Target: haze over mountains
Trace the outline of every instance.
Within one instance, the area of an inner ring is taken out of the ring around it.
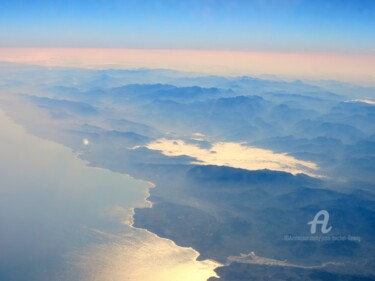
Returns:
[[[239,77],[202,76],[168,70],[93,70],[37,67],[2,63],[0,85],[3,92],[0,102],[0,107],[31,134],[60,143],[74,150],[80,158],[88,161],[89,165],[127,174],[154,183],[156,188],[150,190],[151,208],[135,209],[134,227],[146,229],[181,246],[190,247],[199,252],[201,260],[214,259],[225,266],[217,269],[220,280],[266,280],[264,275],[277,280],[375,280],[375,104],[375,89],[328,81],[313,82],[270,80],[245,76]],[[360,237],[360,240],[330,241],[286,241],[285,236],[310,236],[310,228],[307,224],[320,209],[330,211],[331,236]],[[254,149],[242,150],[242,154],[218,151],[218,144],[232,143]],[[233,164],[239,158],[246,163],[254,161],[262,162],[262,168],[253,169]],[[204,158],[188,152],[185,147],[209,154]],[[256,154],[266,150],[272,152],[270,160]],[[275,167],[275,155],[283,155]],[[163,140],[168,144],[162,149]]]

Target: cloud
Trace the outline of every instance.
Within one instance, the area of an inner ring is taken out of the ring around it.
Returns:
[[[269,169],[271,170],[288,172],[294,174],[303,173],[311,176],[318,177],[317,173],[318,167],[315,163],[312,162],[299,160],[284,153],[274,153],[273,151],[244,145],[244,144],[232,142],[220,142],[214,143],[210,149],[199,148],[199,146],[187,143],[182,140],[173,140],[164,138],[152,142],[146,145],[147,148],[160,151],[165,155],[170,156],[179,156],[186,155],[198,159],[192,163],[194,164],[205,165],[215,165],[226,166],[251,170]]]

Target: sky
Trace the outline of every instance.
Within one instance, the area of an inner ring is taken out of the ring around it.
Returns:
[[[133,68],[142,67],[167,68],[204,73],[232,75],[260,75],[269,74],[296,79],[330,79],[366,85],[375,86],[375,0],[191,0],[187,1],[175,0],[63,0],[0,0],[0,61],[23,62],[53,66],[106,67]]]
[[[256,0],[192,0],[188,1],[172,0],[159,1],[153,0],[63,0],[0,0],[0,47],[118,48],[149,49],[207,49],[211,50],[272,51],[295,52],[299,51],[340,52],[375,52],[375,0]]]

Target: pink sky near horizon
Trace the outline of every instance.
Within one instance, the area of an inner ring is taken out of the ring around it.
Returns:
[[[0,48],[0,61],[23,63],[41,65],[51,67],[55,66],[70,67],[79,67],[99,69],[112,68],[157,68],[170,69],[194,72],[205,74],[232,75],[275,75],[283,78],[323,80],[331,79],[365,85],[375,86],[375,53],[366,54],[346,53],[308,53],[241,51],[200,50],[132,49],[93,49],[21,48]]]

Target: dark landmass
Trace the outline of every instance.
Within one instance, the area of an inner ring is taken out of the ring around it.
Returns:
[[[217,272],[220,278],[216,278],[214,277],[207,280],[210,281],[218,281],[216,280],[225,281],[267,281],[271,280],[274,281],[298,281],[302,280],[307,281],[375,281],[375,276],[369,277],[361,275],[342,274],[332,273],[322,269],[309,269],[289,267],[248,264],[233,263],[230,266],[218,268]]]
[[[142,169],[158,176],[154,178],[146,177],[156,183],[157,188],[152,190],[150,201],[155,202],[151,209],[137,209],[135,215],[135,226],[148,229],[162,237],[168,238],[183,246],[191,246],[201,254],[200,259],[214,259],[226,264],[228,256],[238,256],[242,253],[255,252],[257,256],[303,265],[319,265],[329,262],[348,263],[354,271],[365,270],[373,272],[369,264],[374,264],[374,258],[375,202],[362,195],[346,194],[324,188],[324,182],[304,175],[294,176],[288,173],[271,171],[252,171],[214,166],[197,166],[173,169],[167,166],[149,166]],[[310,236],[310,229],[307,223],[321,209],[329,210],[333,227],[331,235],[344,235],[361,236],[361,241],[330,241],[324,242],[302,241],[286,241],[284,235],[301,236]],[[354,265],[350,265],[354,257],[358,262]],[[176,177],[178,183],[169,180]]]

